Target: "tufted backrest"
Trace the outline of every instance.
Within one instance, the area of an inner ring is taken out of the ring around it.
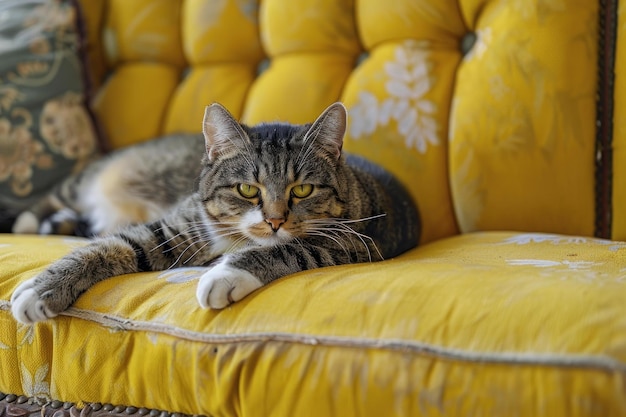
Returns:
[[[594,1],[521,0],[503,1],[349,0],[241,0],[82,0],[88,35],[91,68],[97,92],[94,98],[95,110],[111,146],[115,148],[170,132],[198,132],[204,106],[217,100],[247,123],[277,120],[299,123],[313,120],[328,104],[341,99],[349,108],[350,118],[345,148],[381,163],[403,181],[418,203],[423,219],[423,243],[461,232],[501,229],[594,235],[599,214],[596,210],[596,108],[599,5]],[[626,239],[626,220],[614,214],[613,238]]]

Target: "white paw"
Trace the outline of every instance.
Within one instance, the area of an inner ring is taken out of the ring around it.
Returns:
[[[26,211],[20,214],[15,221],[12,227],[12,232],[18,234],[34,234],[38,233],[39,227],[39,222],[36,216],[32,212]]]
[[[263,285],[259,279],[247,271],[229,266],[227,263],[228,259],[225,258],[201,277],[198,284],[196,295],[199,304],[204,308],[220,309],[240,300]]]
[[[43,321],[55,317],[57,314],[51,311],[47,306],[46,302],[40,298],[33,288],[35,279],[31,279],[20,284],[15,290],[11,298],[11,311],[16,320],[25,324],[32,324],[36,322]]]

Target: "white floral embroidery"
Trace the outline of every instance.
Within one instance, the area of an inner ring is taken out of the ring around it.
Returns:
[[[538,233],[527,233],[518,235],[505,239],[503,243],[508,244],[526,245],[532,243],[542,243],[547,242],[555,245],[564,244],[590,244],[590,243],[609,246],[611,250],[618,250],[614,248],[626,247],[626,242],[621,242],[585,237]]]
[[[618,282],[624,277],[620,276],[616,277],[603,271],[605,264],[601,262],[583,261],[559,261],[539,259],[510,259],[506,261],[508,265],[515,266],[528,266],[537,268],[541,271],[537,274],[546,279],[559,279],[563,281],[576,281],[582,283],[598,285],[604,285],[608,282]]]
[[[564,0],[538,0],[534,1],[522,0],[516,0],[511,2],[515,13],[519,13],[523,19],[531,19],[535,18],[541,21],[545,20],[549,16],[554,13],[561,12],[567,9],[567,2]]]
[[[387,79],[385,87],[389,97],[380,102],[376,96],[368,92],[359,92],[357,103],[350,108],[350,133],[353,138],[358,139],[365,135],[370,135],[380,126],[387,126],[391,120],[396,121],[398,133],[404,137],[406,147],[410,149],[415,148],[421,153],[426,153],[428,146],[439,145],[438,126],[434,116],[437,108],[434,102],[425,98],[426,94],[432,89],[434,82],[427,52],[420,48],[420,44],[415,41],[408,41],[395,49],[395,60],[384,63],[384,68]]]
[[[45,379],[47,377],[49,370],[49,364],[44,364],[38,368],[34,374],[31,374],[22,362],[21,366],[22,382],[22,390],[26,396],[33,397],[40,399],[45,399],[49,401],[51,400],[50,385]]]
[[[34,340],[34,331],[35,327],[31,325],[27,325],[20,323],[18,325],[18,333],[23,331],[23,334],[21,340],[19,344],[20,347],[24,345],[25,344],[32,345],[32,344]]]
[[[188,268],[180,268],[163,272],[157,276],[157,279],[165,279],[169,283],[185,283],[190,281],[197,280],[208,270],[204,267],[190,267]]]
[[[569,241],[570,238],[566,238],[565,236],[548,234],[534,233],[530,233],[528,234],[523,234],[514,236],[505,240],[504,243],[511,244],[524,245],[532,243],[540,243],[547,242],[555,244],[566,243],[586,243],[586,238],[580,238],[574,237],[572,241]]]
[[[533,266],[539,268],[559,268],[563,267],[570,270],[589,270],[597,266],[603,265],[601,263],[586,261],[559,261],[535,259],[513,259],[506,262],[510,265],[517,266]]]
[[[352,137],[359,138],[364,135],[371,135],[375,130],[378,123],[378,102],[376,97],[370,92],[363,91],[359,93],[358,100],[358,104],[349,109],[350,119],[350,133]]]

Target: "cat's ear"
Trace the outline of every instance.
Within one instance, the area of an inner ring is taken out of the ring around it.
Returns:
[[[249,138],[241,126],[225,107],[217,103],[214,103],[206,107],[204,116],[202,129],[205,140],[206,147],[209,160],[213,161],[217,156],[247,148],[249,142]]]
[[[337,159],[341,156],[341,152],[343,144],[343,139],[346,131],[347,115],[347,111],[344,105],[340,102],[336,102],[328,107],[316,120],[311,126],[305,135],[303,140],[305,143],[310,140],[314,140],[316,144],[329,153],[331,157]]]

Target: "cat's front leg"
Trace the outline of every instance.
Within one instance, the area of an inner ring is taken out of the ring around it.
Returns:
[[[199,303],[203,308],[221,309],[235,302],[240,300],[263,285],[261,281],[251,273],[243,269],[231,265],[228,254],[214,266],[210,269],[201,277],[197,287],[196,296]]]
[[[11,310],[15,318],[22,323],[29,324],[53,318],[73,304],[82,293],[101,280],[114,276],[139,271],[136,254],[133,248],[121,239],[110,238],[100,240],[78,249],[54,263],[46,270],[37,276],[22,283],[15,290],[11,298]]]
[[[349,252],[342,247],[331,244],[320,245],[307,243],[304,239],[300,239],[298,243],[290,243],[278,246],[250,249],[225,255],[219,262],[202,276],[198,284],[196,295],[201,306],[207,308],[221,309],[243,298],[257,289],[279,278],[301,271],[327,266],[350,263],[357,258],[352,258]]]

